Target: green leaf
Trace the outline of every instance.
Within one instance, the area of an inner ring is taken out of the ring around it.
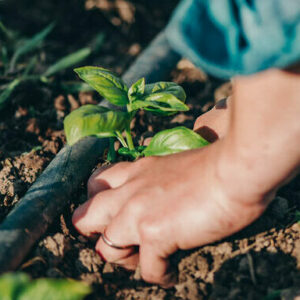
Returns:
[[[39,280],[32,281],[30,285],[27,285],[16,300],[33,300],[31,299],[40,300],[81,300],[92,291],[86,284],[79,282],[71,280],[45,279],[37,279]]]
[[[132,101],[134,100],[142,97],[144,93],[145,87],[145,78],[141,78],[135,83],[131,86],[128,92],[128,96],[130,101]]]
[[[95,90],[90,86],[84,82],[79,82],[75,81],[73,82],[64,82],[60,84],[61,87],[65,92],[70,94],[82,92],[90,92]]]
[[[2,45],[1,48],[1,60],[5,70],[6,66],[7,68],[8,62],[8,52],[6,47]]]
[[[67,140],[68,144],[72,145],[82,138],[87,136],[108,137],[112,137],[116,136],[116,131],[123,131],[130,122],[131,119],[129,114],[127,112],[110,110],[110,109],[96,105],[89,104],[80,107],[69,114],[64,120],[64,127]]]
[[[54,64],[47,69],[43,76],[47,76],[48,77],[53,75],[56,73],[75,65],[79,63],[86,58],[91,54],[91,49],[89,48],[84,48],[77,51],[62,58]]]
[[[128,95],[127,97],[128,88],[121,78],[120,78],[110,71],[100,67],[92,67],[88,66],[84,67],[78,68],[74,70],[79,76],[83,80],[95,89],[99,94],[110,102],[115,105],[122,106],[128,104]]]
[[[19,300],[18,297],[20,294],[22,290],[30,281],[29,277],[24,273],[19,273],[11,274],[13,273],[9,273],[2,275],[0,278],[0,282],[1,300]]]
[[[171,94],[175,96],[175,97],[183,102],[185,102],[186,98],[186,95],[184,89],[180,86],[175,83],[171,82],[156,82],[158,83],[148,84],[145,87],[145,94],[148,95],[152,94],[153,93],[159,93],[163,92]]]
[[[9,40],[9,39],[13,39],[14,35],[14,33],[10,30],[0,21],[0,33],[4,35],[5,38]]]
[[[55,25],[53,22],[40,32],[35,35],[30,39],[25,42],[22,46],[17,49],[13,56],[11,61],[10,68],[11,72],[14,69],[15,65],[20,57],[29,52],[35,49],[42,43],[45,38],[53,29]]]
[[[16,79],[12,81],[8,86],[0,95],[0,109],[1,109],[6,105],[7,101],[8,100],[10,96],[18,85],[19,85],[21,81],[20,79]]]
[[[180,111],[188,111],[189,109],[187,105],[186,105],[172,94],[163,92],[159,92],[161,93],[154,93],[147,96],[142,100],[137,100],[133,101],[130,105],[130,108],[133,110],[141,109],[142,108],[146,110],[155,112],[161,114],[165,114],[174,113]]]
[[[182,126],[180,126],[175,128],[162,131],[156,134],[152,139],[148,147],[142,152],[146,156],[162,156],[171,154],[187,150],[199,148],[209,145],[209,142],[193,131],[192,130]]]
[[[33,56],[30,60],[25,69],[23,73],[23,77],[27,77],[31,72],[33,70],[36,65],[38,60],[37,56]]]
[[[142,108],[160,115],[171,115],[179,111],[185,111],[189,110],[188,106],[184,104],[186,99],[186,95],[182,87],[172,82],[158,82],[153,84],[146,84],[144,89],[144,93],[140,97],[136,96],[128,106],[128,110],[136,110]]]
[[[24,273],[8,273],[0,276],[0,282],[1,300],[72,300],[81,300],[87,295],[91,293],[90,287],[83,283],[77,281],[62,279],[40,279],[31,281],[28,275]]]
[[[90,45],[90,47],[93,53],[97,53],[101,48],[103,44],[105,39],[105,34],[103,33],[101,33],[97,35],[93,40]]]

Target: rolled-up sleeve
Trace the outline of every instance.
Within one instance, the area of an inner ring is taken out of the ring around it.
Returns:
[[[207,72],[218,77],[227,78],[237,75],[245,75],[255,73],[272,67],[283,68],[300,61],[300,0],[199,0],[182,0],[175,12],[166,29],[166,35],[172,47],[182,55]]]

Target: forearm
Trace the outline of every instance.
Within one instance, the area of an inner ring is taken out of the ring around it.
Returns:
[[[219,161],[218,174],[222,180],[228,180],[239,183],[235,185],[238,190],[247,190],[253,194],[253,199],[260,199],[282,184],[288,178],[297,172],[300,162],[300,75],[278,70],[271,70],[249,77],[240,77],[235,79],[232,105],[231,118],[228,134],[221,144],[223,148]]]

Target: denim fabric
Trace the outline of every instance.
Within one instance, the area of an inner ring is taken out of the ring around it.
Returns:
[[[182,55],[207,72],[218,77],[228,78],[237,75],[252,74],[271,67],[283,68],[300,60],[300,0],[182,0],[175,12],[166,29],[167,37],[172,47]]]

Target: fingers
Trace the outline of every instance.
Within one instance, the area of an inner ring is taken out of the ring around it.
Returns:
[[[139,231],[140,235],[140,259],[141,275],[145,281],[161,285],[166,288],[173,286],[177,280],[176,272],[172,269],[168,257],[179,249],[170,238],[168,232],[170,231],[166,228],[170,227],[168,223],[161,220],[143,220],[140,225]]]
[[[166,237],[162,234],[159,233],[162,231],[158,222],[156,227],[152,223],[143,221],[140,223],[133,220],[138,220],[138,215],[128,215],[129,210],[125,208],[118,214],[108,226],[105,233],[110,242],[111,242],[117,246],[122,246],[139,245],[139,248],[136,247],[132,247],[128,249],[117,249],[105,242],[102,236],[99,240],[96,247],[96,251],[106,260],[113,263],[116,263],[127,269],[134,270],[140,263],[141,269],[141,274],[144,280],[148,282],[159,284],[167,288],[174,285],[176,282],[176,274],[170,267],[168,257],[178,249],[171,243],[166,242]],[[139,249],[139,254],[137,251]]]
[[[88,188],[89,200],[75,210],[72,219],[73,224],[81,234],[91,237],[95,233],[102,233],[104,228],[110,223],[112,218],[116,215],[129,195],[129,192],[120,191],[118,188],[122,186],[126,182],[129,173],[130,163],[120,163],[115,165],[107,167],[107,166],[97,169],[90,178],[88,184]]]
[[[138,214],[131,209],[135,205],[130,204],[126,204],[122,209],[113,219],[107,227],[105,231],[105,235],[108,240],[115,245],[122,246],[133,246],[128,249],[117,249],[109,245],[104,241],[103,236],[98,240],[96,247],[96,251],[107,261],[119,264],[128,269],[134,269],[137,267],[139,259],[138,251],[139,239],[137,232],[137,226]]]
[[[197,118],[194,124],[194,130],[204,138],[210,142],[213,142],[220,138],[223,138],[226,134],[228,130],[230,118],[230,98],[228,98],[226,102],[225,99],[221,100],[216,104],[214,108]]]
[[[105,260],[109,262],[117,264],[129,270],[134,270],[137,268],[139,261],[139,250],[138,246],[133,246],[127,249],[117,249],[113,247],[106,244],[103,239],[103,236],[101,236],[98,241],[95,248],[97,253]],[[109,235],[109,240],[114,243],[116,242]],[[117,242],[118,245],[122,243],[118,242]]]
[[[88,182],[88,197],[90,198],[99,192],[112,188],[115,188],[120,186],[126,182],[129,174],[128,170],[132,164],[128,162],[122,162],[114,165],[105,166],[98,169],[92,174]]]
[[[154,246],[153,243],[142,243],[140,250],[140,258],[141,274],[143,279],[148,282],[152,283],[159,284],[165,288],[168,288],[176,284],[177,280],[176,272],[171,269],[169,260],[165,256],[160,256],[159,252],[159,248]]]
[[[112,219],[118,212],[126,200],[125,194],[119,191],[119,189],[111,189],[103,191],[97,194],[75,210],[72,217],[72,221],[75,228],[82,234],[89,237],[96,233],[102,233],[105,227],[110,223]]]

